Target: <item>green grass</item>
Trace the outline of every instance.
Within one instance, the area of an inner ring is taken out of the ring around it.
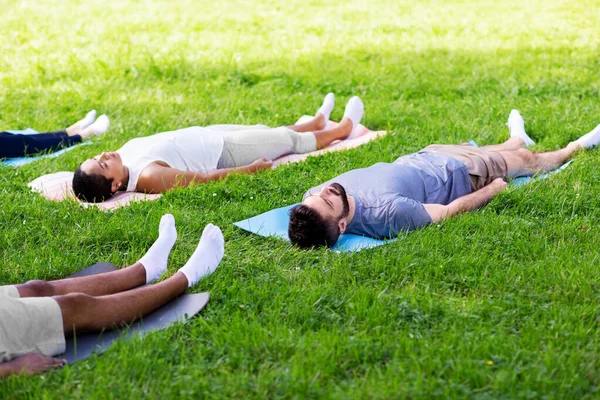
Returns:
[[[105,354],[42,376],[11,378],[0,383],[0,397],[11,398],[456,398],[596,398],[600,396],[600,255],[598,150],[579,155],[576,162],[559,176],[505,192],[482,210],[402,237],[393,244],[354,254],[295,250],[284,242],[247,235],[231,223],[298,200],[305,190],[341,172],[415,151],[433,142],[452,143],[473,139],[485,145],[507,138],[505,122],[511,108],[520,108],[538,150],[557,149],[600,123],[600,66],[597,12],[599,1],[438,1],[420,2],[389,0],[332,2],[308,1],[136,2],[0,1],[3,34],[0,44],[0,128],[5,129],[35,128],[53,130],[70,124],[92,108],[111,116],[111,131],[88,145],[54,160],[43,160],[18,169],[0,168],[0,283],[16,283],[32,279],[58,279],[101,260],[125,266],[139,259],[157,236],[158,221],[164,213],[174,213],[180,236],[170,259],[170,272],[176,271],[192,253],[203,227],[211,221],[222,227],[227,242],[225,258],[217,272],[193,289],[211,292],[211,302],[197,319],[135,341],[116,344]],[[344,102],[352,95],[361,95],[366,105],[366,126],[391,131],[387,137],[356,149],[251,176],[235,176],[219,182],[171,191],[158,201],[141,203],[109,213],[83,209],[73,202],[51,203],[30,192],[25,184],[41,174],[74,169],[80,161],[102,151],[116,149],[130,138],[181,127],[216,123],[285,124],[314,111],[329,90],[338,94],[334,119],[341,117]]]

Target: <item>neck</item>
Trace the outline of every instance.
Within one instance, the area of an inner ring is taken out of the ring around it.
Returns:
[[[129,169],[127,166],[123,165],[123,174],[124,178],[123,179],[123,183],[122,188],[124,188],[124,190],[127,190],[129,181]]]
[[[347,221],[348,225],[351,223],[354,217],[356,209],[356,203],[354,197],[351,195],[347,195],[349,206],[349,212],[347,217]]]

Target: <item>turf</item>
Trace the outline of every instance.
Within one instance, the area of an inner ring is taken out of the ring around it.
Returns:
[[[538,150],[557,149],[600,123],[600,68],[597,14],[599,1],[410,1],[386,0],[330,2],[312,1],[139,1],[100,2],[0,0],[3,35],[0,44],[0,126],[4,129],[56,130],[77,120],[93,107],[112,118],[111,131],[89,145],[52,160],[43,160],[18,169],[0,168],[0,284],[63,277],[101,260],[125,266],[138,260],[156,237],[158,222],[163,213],[174,213],[180,235],[169,262],[173,273],[191,255],[203,227],[210,221],[222,227],[227,241],[225,259],[217,272],[192,290],[211,292],[211,302],[196,320],[136,341],[117,344],[105,354],[41,376],[10,378],[0,383],[0,397],[11,398],[504,398],[596,398],[600,396],[600,278],[598,263],[600,174],[597,150],[578,155],[575,163],[559,176],[505,192],[480,211],[400,237],[395,243],[355,254],[295,250],[282,241],[250,236],[231,223],[298,200],[305,190],[344,171],[412,152],[433,142],[453,143],[474,139],[482,145],[506,139],[505,121],[511,108],[520,108]],[[387,129],[391,134],[361,148],[270,171],[172,191],[158,201],[141,203],[109,213],[83,209],[73,202],[51,203],[30,192],[25,184],[41,174],[74,169],[84,158],[119,147],[130,138],[181,127],[217,123],[288,124],[302,114],[314,112],[329,90],[338,94],[334,118],[340,118],[347,98],[359,94],[366,104],[365,124],[374,129]]]

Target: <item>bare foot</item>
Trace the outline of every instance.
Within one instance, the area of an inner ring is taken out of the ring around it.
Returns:
[[[12,371],[17,375],[35,375],[49,370],[58,368],[67,364],[67,360],[53,358],[36,353],[31,353],[10,361]]]

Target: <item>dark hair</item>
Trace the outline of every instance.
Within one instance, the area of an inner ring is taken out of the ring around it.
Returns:
[[[290,220],[288,228],[288,235],[292,243],[302,248],[310,248],[323,246],[327,246],[330,248],[335,245],[341,233],[335,220],[323,218],[319,213],[305,205],[300,205],[291,209],[290,214]]]
[[[72,184],[73,190],[75,194],[80,200],[95,203],[107,200],[115,194],[111,190],[113,179],[108,179],[101,175],[94,174],[94,175],[85,173],[79,166],[74,174]]]

